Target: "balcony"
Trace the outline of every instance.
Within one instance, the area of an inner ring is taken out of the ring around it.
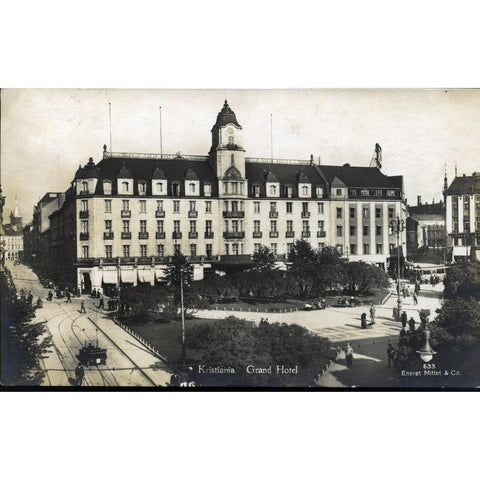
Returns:
[[[302,211],[301,214],[301,218],[310,218],[310,212],[308,211]]]
[[[129,210],[122,210],[121,213],[121,218],[130,218],[131,216],[131,211]]]
[[[202,262],[206,259],[205,258],[204,256],[200,256],[196,255],[197,256],[187,256],[187,260],[191,262]]]
[[[325,238],[326,236],[326,231],[318,231],[317,234],[317,238]]]
[[[223,237],[226,239],[243,239],[245,236],[245,232],[238,232],[226,231],[228,232],[223,232]]]
[[[279,236],[279,232],[277,231],[270,231],[269,233],[269,237],[272,238],[278,238]]]
[[[165,211],[163,210],[156,210],[155,214],[156,218],[164,218],[165,216]]]
[[[198,216],[198,211],[194,210],[190,210],[188,213],[188,218],[197,218]]]
[[[182,232],[173,232],[172,234],[172,238],[175,239],[181,239],[182,237]]]
[[[89,240],[89,233],[87,232],[81,232],[80,234],[80,238],[81,242],[83,240]]]
[[[253,234],[253,238],[262,238],[262,232],[255,232],[254,230]]]
[[[197,239],[198,237],[198,232],[196,232],[190,231],[188,236],[190,240],[191,239]]]
[[[127,239],[131,239],[131,232],[122,232],[121,235],[121,239],[123,240]]]
[[[104,240],[113,240],[114,238],[114,232],[104,232],[103,236]]]
[[[278,218],[278,211],[269,211],[269,218]]]
[[[83,210],[79,211],[79,217],[80,219],[84,219],[89,218],[89,211],[87,210]]]
[[[302,231],[301,236],[303,238],[310,238],[311,234],[311,232],[309,231]]]
[[[223,211],[223,218],[244,218],[244,211]]]
[[[148,239],[149,237],[149,233],[147,232],[139,232],[138,237],[140,239]]]
[[[287,231],[285,235],[287,239],[288,238],[294,238],[295,236],[295,232],[293,231]]]
[[[214,237],[214,232],[212,231],[206,231],[204,234],[204,238],[207,239],[213,239]]]
[[[156,235],[156,239],[165,239],[165,232],[158,232],[157,230]]]

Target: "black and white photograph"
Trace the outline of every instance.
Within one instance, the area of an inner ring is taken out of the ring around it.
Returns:
[[[1,383],[5,387],[184,389],[337,389],[476,388],[480,383],[480,283],[480,91],[454,89],[5,89],[1,90],[2,215],[1,219],[2,331]]]

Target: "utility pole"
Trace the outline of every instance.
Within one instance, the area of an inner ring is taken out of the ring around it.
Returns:
[[[185,372],[186,364],[186,357],[185,334],[185,325],[184,302],[183,279],[183,272],[181,269],[180,274],[180,282],[181,304],[181,318],[182,340],[182,361],[183,369]]]

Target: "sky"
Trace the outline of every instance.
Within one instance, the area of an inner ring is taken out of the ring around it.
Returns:
[[[449,182],[453,180],[456,164],[459,175],[480,170],[480,90],[413,90],[375,89],[337,90],[333,89],[249,90],[45,89],[2,89],[1,95],[1,182],[6,201],[4,214],[9,215],[17,195],[20,213],[26,222],[31,221],[34,204],[48,191],[66,191],[79,165],[84,165],[91,156],[95,162],[101,161],[103,144],[109,145],[109,101],[112,109],[112,151],[117,152],[159,153],[160,147],[159,109],[161,105],[163,153],[175,153],[207,155],[211,142],[211,129],[226,98],[243,128],[244,145],[247,157],[269,157],[271,148],[270,115],[272,115],[273,153],[275,158],[308,159],[311,153],[325,165],[369,166],[376,142],[381,145],[383,152],[383,172],[388,175],[403,175],[406,197],[411,205],[416,204],[417,195],[421,195],[423,202],[440,201],[445,165]]]

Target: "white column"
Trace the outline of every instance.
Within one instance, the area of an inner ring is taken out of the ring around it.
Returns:
[[[363,215],[363,204],[359,202],[358,202],[356,206],[357,226],[357,255],[363,255],[363,225],[362,221]]]
[[[463,231],[463,196],[459,196],[458,199],[458,222],[459,230],[458,228],[459,233],[462,233]]]

